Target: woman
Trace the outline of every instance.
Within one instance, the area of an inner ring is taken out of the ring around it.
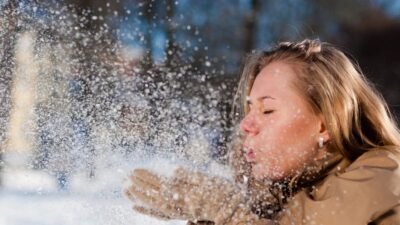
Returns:
[[[167,219],[179,219],[188,220],[192,223],[228,224],[232,225],[243,224],[351,224],[355,225],[374,224],[400,224],[400,171],[398,167],[400,146],[400,133],[387,108],[385,101],[369,83],[354,63],[340,51],[331,45],[314,40],[305,40],[298,43],[282,43],[272,50],[251,55],[245,65],[238,90],[238,96],[242,103],[243,118],[240,123],[240,150],[233,150],[232,164],[237,174],[235,185],[224,179],[178,169],[171,178],[162,177],[145,170],[134,170],[130,177],[133,184],[125,192],[134,202],[134,209],[139,212]]]

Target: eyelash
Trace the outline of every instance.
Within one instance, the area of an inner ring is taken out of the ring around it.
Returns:
[[[264,114],[269,114],[275,111],[273,110],[267,110],[262,113]]]

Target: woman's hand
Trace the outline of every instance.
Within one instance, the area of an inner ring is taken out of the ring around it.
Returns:
[[[132,185],[125,190],[126,195],[134,202],[133,209],[141,213],[162,219],[178,219],[194,221],[211,221],[218,225],[251,224],[268,224],[268,221],[260,219],[255,215],[250,212],[245,203],[246,202],[245,195],[242,190],[230,182],[221,178],[207,176],[197,172],[191,172],[180,168],[175,171],[174,175],[170,178],[163,177],[143,169],[137,169],[133,171],[130,177]]]

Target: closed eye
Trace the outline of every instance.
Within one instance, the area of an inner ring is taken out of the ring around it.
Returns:
[[[264,113],[262,114],[270,114],[275,111],[273,110],[267,110],[262,112]]]

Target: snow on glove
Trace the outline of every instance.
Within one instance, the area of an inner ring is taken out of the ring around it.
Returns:
[[[127,196],[135,203],[133,208],[138,212],[149,215],[162,219],[178,219],[194,221],[211,221],[218,225],[261,224],[270,224],[267,220],[260,219],[249,210],[245,204],[245,196],[239,188],[230,182],[221,178],[207,176],[197,172],[190,172],[180,168],[175,171],[174,175],[170,178],[163,177],[143,169],[137,169],[133,171],[130,177],[132,184],[126,191]]]

